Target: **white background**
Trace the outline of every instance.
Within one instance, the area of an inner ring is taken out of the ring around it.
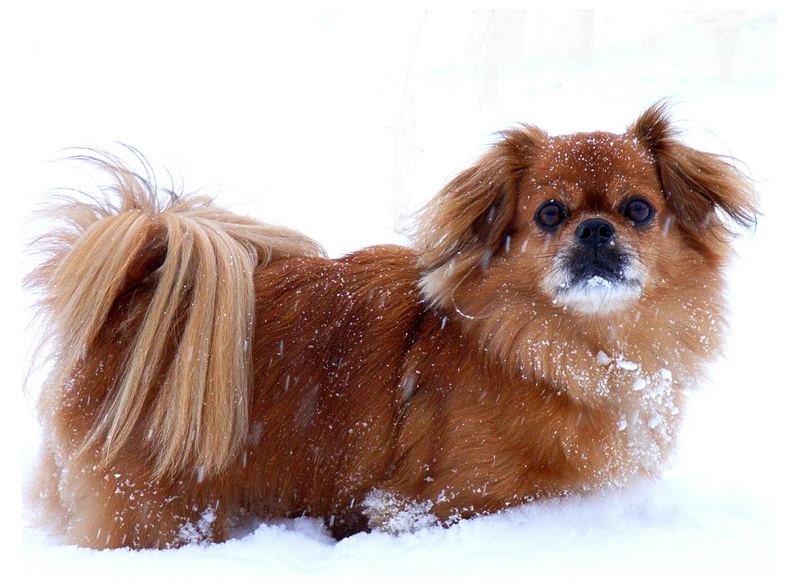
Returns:
[[[770,572],[775,561],[776,502],[792,446],[790,398],[800,390],[791,368],[798,351],[792,222],[800,195],[782,172],[797,165],[792,116],[787,114],[787,49],[775,39],[796,34],[790,14],[766,10],[644,12],[623,6],[610,10],[513,11],[309,6],[292,10],[245,3],[52,2],[2,7],[0,160],[11,252],[34,230],[24,220],[46,192],[65,185],[96,192],[96,178],[81,168],[57,162],[66,147],[93,147],[121,152],[120,141],[141,150],[166,182],[168,172],[188,189],[212,192],[225,205],[268,222],[289,225],[321,241],[332,257],[377,242],[403,242],[410,215],[491,141],[493,132],[518,122],[532,122],[555,134],[600,129],[621,132],[648,104],[665,97],[672,101],[674,117],[691,146],[736,156],[760,192],[764,214],[755,233],[736,243],[742,258],[731,272],[732,330],[727,355],[711,370],[711,381],[694,398],[676,462],[662,480],[610,494],[527,507],[442,530],[398,538],[365,534],[335,545],[315,521],[262,526],[225,545],[170,552],[90,552],[54,545],[35,531],[23,529],[19,554],[24,572],[95,572],[484,573],[601,573]],[[8,336],[9,372],[18,373],[26,363],[28,297],[13,294],[29,261],[9,252]],[[30,403],[15,383],[7,391],[13,421],[5,427],[18,469],[27,474],[39,438]]]

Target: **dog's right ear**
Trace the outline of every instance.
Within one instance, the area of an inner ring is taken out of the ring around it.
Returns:
[[[547,139],[544,132],[534,126],[522,126],[501,133],[501,139],[495,144],[471,166],[452,179],[421,212],[415,237],[423,273],[421,284],[422,292],[429,302],[439,305],[451,298],[455,288],[478,265],[487,265],[502,247],[511,227],[517,203],[517,195],[521,178]]]

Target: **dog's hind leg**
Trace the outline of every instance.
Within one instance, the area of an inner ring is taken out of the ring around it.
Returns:
[[[122,547],[139,548],[171,548],[191,543],[220,542],[227,538],[227,505],[220,498],[209,494],[198,494],[195,486],[187,486],[186,481],[142,480],[147,477],[144,471],[124,471],[115,467],[101,471],[97,466],[74,462],[60,469],[58,485],[58,495],[66,513],[64,535],[69,543],[97,549]]]

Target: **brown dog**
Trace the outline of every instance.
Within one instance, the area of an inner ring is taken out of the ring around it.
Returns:
[[[65,225],[40,241],[50,255],[29,279],[41,292],[53,367],[39,406],[46,434],[38,493],[70,542],[92,547],[170,547],[201,540],[223,541],[238,514],[323,517],[338,538],[368,528],[398,531],[487,513],[533,499],[625,483],[636,475],[657,473],[672,447],[685,393],[717,350],[724,317],[722,270],[730,249],[726,218],[748,226],[756,214],[751,192],[734,168],[719,158],[679,143],[661,105],[649,109],[621,136],[602,132],[551,137],[531,125],[510,130],[473,165],[450,182],[423,212],[413,249],[391,246],[369,248],[333,261],[303,235],[224,212],[202,197],[172,197],[164,205],[149,183],[112,158],[94,159],[117,179],[113,196],[98,204],[71,202],[52,211]]]

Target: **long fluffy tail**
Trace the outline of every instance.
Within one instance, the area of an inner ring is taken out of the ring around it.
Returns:
[[[50,410],[69,393],[73,377],[106,322],[120,294],[146,281],[151,291],[144,316],[131,326],[129,355],[88,436],[83,439],[79,452],[100,446],[104,465],[112,461],[135,432],[145,434],[155,460],[154,476],[159,478],[192,465],[211,473],[222,470],[245,441],[248,427],[254,300],[253,274],[258,265],[289,255],[324,256],[317,243],[293,231],[263,224],[219,209],[205,196],[180,197],[168,191],[168,202],[161,203],[158,190],[148,180],[126,168],[120,160],[107,154],[76,157],[100,167],[115,180],[99,202],[84,203],[72,198],[46,211],[60,226],[36,242],[48,257],[27,279],[27,285],[41,290],[45,330],[43,336],[53,346],[51,374],[41,397],[41,410]]]

